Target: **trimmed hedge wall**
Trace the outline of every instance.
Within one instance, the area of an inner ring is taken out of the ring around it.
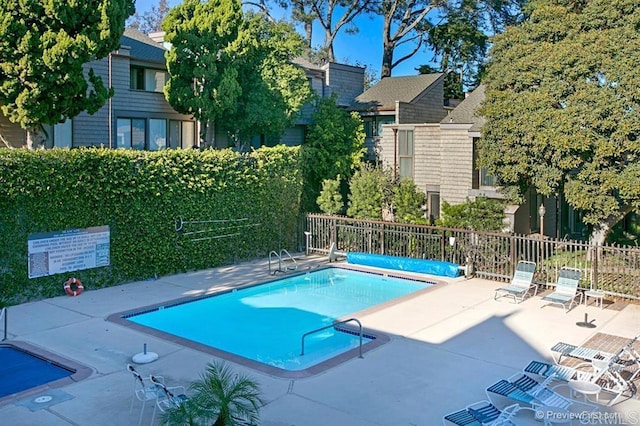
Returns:
[[[249,154],[241,154],[228,150],[170,150],[151,152],[85,148],[69,150],[59,149],[37,151],[0,149],[0,307],[64,294],[62,283],[72,276],[79,278],[88,290],[169,274],[212,267],[267,255],[272,250],[283,248],[291,250],[296,246],[296,226],[302,187],[297,148],[279,146],[274,148],[262,148]],[[110,266],[32,279],[28,279],[27,238],[32,233],[52,232],[105,225],[110,227]],[[176,231],[177,218],[194,223],[185,223],[181,232]],[[223,220],[246,219],[241,221],[222,222]]]

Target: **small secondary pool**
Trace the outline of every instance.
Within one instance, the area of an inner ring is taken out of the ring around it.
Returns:
[[[10,401],[14,401],[29,394],[52,387],[56,387],[86,378],[91,374],[89,369],[51,354],[22,342],[0,343],[0,405]]]
[[[338,327],[331,326],[339,319],[348,319],[357,313],[426,289],[436,283],[392,277],[375,273],[364,272],[334,267],[313,271],[223,293],[149,308],[139,312],[124,313],[119,317],[146,328],[155,330],[285,371],[296,372],[308,369],[327,360],[359,347],[360,339],[358,326],[353,321]],[[372,333],[364,333],[364,344],[377,339]],[[307,333],[311,333],[304,338],[304,355],[302,355],[302,337]]]

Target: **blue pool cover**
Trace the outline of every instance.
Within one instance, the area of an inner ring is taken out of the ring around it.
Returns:
[[[10,395],[66,377],[71,376],[74,372],[58,366],[38,357],[13,347],[0,347],[0,398]]]
[[[450,262],[431,260],[416,259],[404,257],[354,252],[349,252],[346,259],[348,263],[403,271],[450,277],[455,278],[461,273],[458,265]]]

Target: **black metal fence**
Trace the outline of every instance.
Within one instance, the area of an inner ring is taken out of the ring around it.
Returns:
[[[602,290],[610,295],[633,299],[640,299],[640,249],[635,247],[621,247],[614,244],[594,245],[580,241],[555,239],[548,237],[518,235],[389,222],[360,220],[339,216],[327,216],[309,213],[306,218],[306,243],[308,252],[327,253],[331,243],[335,242],[338,250],[345,252],[363,252],[415,258],[444,260],[466,266],[478,277],[502,281],[510,281],[517,261],[524,260],[536,262],[537,266],[534,281],[542,284],[553,285],[556,281],[559,269],[565,266],[582,269],[581,288]]]

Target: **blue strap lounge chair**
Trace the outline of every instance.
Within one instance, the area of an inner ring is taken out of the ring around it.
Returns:
[[[526,373],[534,374],[546,378],[553,378],[559,381],[569,382],[567,381],[581,378],[582,372],[578,371],[572,367],[562,365],[552,364],[540,361],[533,360],[522,370]]]
[[[568,410],[572,404],[572,401],[560,395],[547,387],[547,383],[541,383],[526,374],[516,376],[509,379],[513,384],[526,393],[534,397],[536,401],[536,405],[558,408]]]
[[[508,296],[513,298],[515,303],[518,303],[523,301],[527,294],[533,291],[533,296],[537,295],[538,285],[533,283],[533,279],[537,263],[525,261],[518,261],[515,272],[509,285],[508,285],[495,289],[494,300],[497,300],[499,297]]]
[[[536,402],[533,396],[530,395],[520,389],[516,385],[506,380],[502,379],[486,389],[487,396],[493,401],[491,398],[491,394],[498,395],[515,401],[533,406]]]
[[[579,303],[582,303],[583,293],[578,291],[578,286],[581,276],[581,271],[578,269],[564,267],[560,269],[558,279],[557,279],[555,291],[543,297],[542,300],[550,304],[559,304],[563,306],[566,312],[568,312],[579,297]]]
[[[586,361],[606,361],[613,358],[614,354],[587,347],[578,346],[563,342],[557,342],[551,349],[552,354],[556,363],[560,364],[562,357],[568,357],[575,358]]]
[[[525,374],[517,373],[517,374],[505,380],[501,380],[485,390],[487,395],[494,404],[498,404],[497,397],[510,400],[529,405],[533,410],[548,407],[568,412],[592,411],[596,409],[596,405],[585,402],[577,401],[563,396],[548,387],[548,381],[540,382]]]
[[[469,405],[463,409],[447,415],[443,416],[443,424],[446,426],[450,424],[461,426],[483,426],[514,425],[511,419],[521,408],[517,403],[500,410],[490,402],[485,400]]]

